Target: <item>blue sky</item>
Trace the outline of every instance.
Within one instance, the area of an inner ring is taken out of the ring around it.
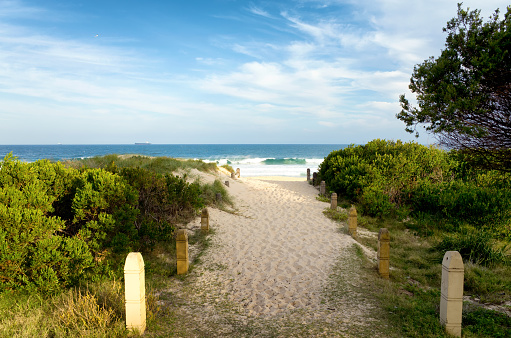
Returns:
[[[404,132],[404,124],[394,117],[401,110],[397,99],[402,92],[412,99],[408,86],[413,67],[430,56],[438,56],[445,43],[445,35],[442,30],[448,20],[456,15],[457,0],[318,0],[260,1],[214,0],[199,1],[153,0],[98,1],[94,0],[0,0],[0,144],[128,144],[147,141],[154,143],[365,143],[376,138],[412,140],[413,136]],[[485,19],[497,8],[506,10],[506,0],[464,1],[464,8],[481,9]],[[434,138],[424,133],[417,141],[433,144]]]

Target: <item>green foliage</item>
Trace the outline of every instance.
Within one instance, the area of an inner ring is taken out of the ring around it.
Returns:
[[[491,267],[501,263],[508,263],[508,256],[506,255],[507,247],[496,248],[492,234],[489,231],[483,230],[476,231],[476,230],[464,227],[459,232],[451,234],[445,234],[441,242],[437,244],[436,248],[441,252],[450,251],[458,251],[465,261],[472,262],[482,265]]]
[[[138,155],[120,155],[110,154],[112,155],[98,156],[85,159],[66,161],[65,166],[76,168],[96,168],[105,169],[109,171],[115,172],[119,169],[126,168],[138,168],[146,169],[152,172],[160,174],[167,174],[178,170],[197,169],[204,172],[214,172],[217,168],[216,163],[207,163],[201,160],[183,159],[178,159],[166,157],[150,157]]]
[[[396,117],[406,123],[406,131],[413,132],[418,136],[417,125],[424,124],[426,130],[437,134],[441,143],[449,147],[463,150],[468,155],[467,160],[482,167],[511,172],[511,153],[509,146],[511,140],[509,131],[510,125],[511,110],[509,106],[511,78],[510,74],[511,64],[511,5],[501,21],[498,9],[488,22],[483,22],[479,10],[472,11],[464,10],[459,3],[457,16],[448,22],[444,30],[447,34],[445,47],[438,58],[432,57],[415,67],[409,87],[417,97],[418,107],[413,107],[403,94],[400,98],[402,110]]]
[[[124,312],[124,295],[121,282],[104,282],[96,284],[90,284],[88,288],[72,288],[57,295],[45,296],[36,293],[32,293],[8,291],[0,294],[0,337],[7,337],[123,337],[130,335],[125,327]]]
[[[468,262],[465,265],[465,271],[464,292],[480,299],[481,303],[488,303],[501,304],[511,300],[511,270],[508,265],[503,265],[491,267],[491,268]]]
[[[353,146],[330,153],[320,165],[319,176],[342,198],[347,198],[358,204],[358,209],[365,215],[380,217],[394,216],[404,219],[412,215],[416,220],[414,227],[421,234],[431,234],[436,228],[456,233],[445,237],[438,248],[442,250],[454,250],[458,248],[466,260],[474,260],[489,266],[506,262],[505,247],[500,248],[496,240],[507,242],[511,241],[511,183],[506,175],[496,171],[478,169],[469,163],[464,161],[465,157],[458,152],[446,152],[436,148],[423,146],[413,142],[405,143],[398,141],[374,140],[365,145]],[[463,232],[465,224],[481,230],[474,232]]]
[[[94,265],[93,258],[86,242],[80,238],[58,236],[65,231],[66,225],[64,221],[58,217],[50,215],[54,210],[51,204],[69,190],[73,173],[65,169],[60,165],[54,165],[46,161],[40,161],[30,164],[22,163],[8,156],[1,162],[0,179],[0,246],[0,275],[2,279],[0,290],[5,290],[21,288],[42,290],[43,292],[54,293],[64,286],[74,285]]]
[[[101,161],[107,169],[66,168],[60,163],[54,163],[44,160],[25,164],[8,155],[0,164],[0,261],[1,291],[18,289],[37,290],[47,293],[56,293],[63,288],[113,275],[122,276],[122,262],[127,252],[150,250],[159,242],[172,240],[176,222],[186,221],[195,216],[198,210],[204,206],[204,201],[211,202],[211,193],[222,193],[224,200],[229,202],[229,197],[220,182],[202,186],[198,182],[188,183],[185,177],[175,176],[169,173],[161,174],[155,172],[169,166],[174,162],[167,159],[146,161],[138,158],[132,160],[144,164],[149,169],[118,167],[113,161],[119,157],[113,156],[103,157]],[[192,163],[202,165],[197,160]]]
[[[436,148],[423,146],[412,142],[406,143],[382,140],[377,139],[370,142],[365,145],[357,146],[352,145],[347,148],[330,153],[320,166],[319,175],[325,183],[339,195],[358,202],[366,214],[380,216],[392,214],[396,208],[402,207],[407,204],[417,186],[443,181],[445,175],[449,168],[450,160],[443,152]]]
[[[137,192],[119,176],[103,170],[91,169],[82,172],[75,181],[75,191],[71,206],[74,216],[71,221],[71,225],[67,230],[68,234],[75,235],[87,242],[96,259],[100,259],[103,255],[104,250],[112,248],[114,252],[123,254],[133,250],[137,237],[137,230],[134,225],[137,214],[136,203],[138,199]]]
[[[348,217],[348,214],[346,210],[338,211],[339,210],[334,210],[330,208],[328,208],[323,211],[323,213],[324,215],[338,222],[343,222],[347,221]]]
[[[473,311],[464,311],[462,320],[463,324],[463,333],[466,337],[468,332],[476,335],[479,337],[483,337],[502,338],[511,336],[511,318],[505,314],[480,308]]]
[[[202,185],[202,196],[206,204],[211,205],[232,205],[233,203],[224,185],[221,181],[216,179],[213,183],[209,184]],[[222,197],[222,202],[220,203],[217,200],[215,195],[219,193]]]
[[[126,181],[138,191],[138,209],[140,213],[134,223],[138,230],[141,241],[140,245],[146,248],[153,248],[158,241],[168,241],[173,237],[175,228],[174,224],[179,221],[187,221],[196,214],[197,210],[204,206],[203,198],[201,197],[202,189],[198,183],[187,183],[186,178],[182,178],[169,174],[161,175],[142,168],[122,168],[119,174],[126,179]]]

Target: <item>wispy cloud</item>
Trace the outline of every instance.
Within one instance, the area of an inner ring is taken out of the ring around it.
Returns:
[[[268,18],[274,18],[269,13],[261,8],[256,6],[255,6],[252,2],[248,8],[248,11],[253,14],[258,16],[262,16]]]
[[[376,137],[405,137],[402,124],[393,117],[399,111],[398,94],[406,93],[413,66],[431,55],[438,55],[446,38],[441,29],[456,12],[456,1],[435,0],[410,2],[405,0],[302,0],[287,2],[252,2],[225,13],[207,13],[207,17],[217,19],[222,28],[208,27],[207,35],[186,43],[193,47],[183,52],[168,39],[145,50],[134,48],[132,36],[121,36],[117,39],[101,37],[60,34],[51,21],[55,13],[44,7],[29,6],[18,0],[0,0],[0,81],[0,143],[14,142],[16,128],[42,136],[41,126],[72,138],[65,130],[80,127],[75,134],[87,140],[87,128],[96,132],[98,142],[108,142],[108,134],[114,132],[125,137],[146,133],[154,143],[158,134],[161,142],[228,142],[237,137],[237,142],[256,142],[262,138],[276,142],[296,142],[305,132],[311,142],[364,142]],[[489,0],[484,3],[470,0],[464,5],[482,9],[487,17],[497,6],[504,10],[504,0]],[[181,57],[168,61],[147,51],[153,49]],[[242,27],[247,30],[229,32],[233,27]],[[331,139],[325,138],[325,130],[332,134]],[[218,133],[219,127],[230,132]]]

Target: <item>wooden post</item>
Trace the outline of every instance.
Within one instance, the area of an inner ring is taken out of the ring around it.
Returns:
[[[189,265],[188,242],[188,237],[186,229],[181,229],[177,231],[176,245],[177,267],[177,273],[178,275],[187,273]]]
[[[310,181],[311,177],[310,167],[309,169],[308,167],[307,172],[307,181]]]
[[[334,193],[332,193],[331,198],[331,208],[332,210],[336,210],[337,208],[337,195],[334,191]]]
[[[231,179],[235,179],[236,177],[235,178],[235,174],[233,171],[231,174]]]
[[[390,265],[389,267],[390,249],[390,234],[387,228],[381,228],[378,235],[378,249],[377,253],[378,267],[379,273],[382,278],[389,279],[389,271]]]
[[[353,236],[351,237],[356,237],[357,233],[357,213],[356,209],[354,205],[353,204],[349,211],[348,222],[349,233]]]
[[[240,177],[240,168],[237,168],[236,171],[236,175],[239,179]]]
[[[126,258],[124,268],[125,290],[126,327],[128,329],[137,331],[141,334],[145,331],[146,325],[146,314],[145,291],[145,277],[144,262],[141,253],[137,252],[130,252]]]
[[[326,193],[326,186],[325,181],[321,181],[320,186],[320,195],[324,196]]]
[[[317,184],[317,178],[318,180],[317,175],[318,175],[317,172],[313,172],[313,179],[312,183],[313,181],[313,186],[316,186]]]
[[[209,213],[207,208],[205,208],[202,210],[201,217],[201,230],[205,232],[209,231]]]
[[[216,193],[216,200],[219,204],[220,203],[222,202],[222,194],[220,193]]]
[[[229,181],[225,181],[225,184],[228,188],[229,186]]]
[[[447,333],[461,338],[462,309],[463,303],[463,298],[464,266],[462,258],[458,251],[447,251],[444,256],[442,266],[441,294],[440,309],[440,323],[445,326]]]

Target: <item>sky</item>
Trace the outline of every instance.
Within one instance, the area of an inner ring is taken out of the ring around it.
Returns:
[[[0,0],[0,144],[129,144],[145,141],[160,144],[272,144],[362,144],[377,138],[434,144],[434,136],[422,132],[419,139],[405,132],[405,124],[394,117],[400,111],[399,94],[405,94],[410,99],[415,98],[408,88],[413,67],[431,56],[439,56],[447,35],[442,30],[448,20],[456,16],[458,0],[289,0],[285,1],[197,0],[72,0]],[[504,12],[508,3],[501,0],[464,0],[463,8],[480,9],[485,20],[499,7]]]

